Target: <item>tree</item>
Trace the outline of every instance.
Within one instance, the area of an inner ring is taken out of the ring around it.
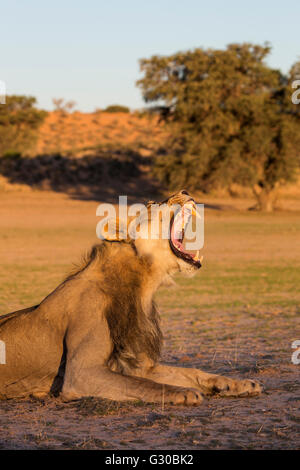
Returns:
[[[127,107],[122,105],[110,105],[109,107],[108,105],[104,111],[104,112],[115,113],[129,113],[130,111],[131,110]]]
[[[37,135],[36,131],[46,115],[46,112],[39,110],[35,107],[36,99],[33,97],[11,95],[6,97],[6,104],[0,105],[0,156],[9,153],[22,153],[30,149],[34,142]]]
[[[195,190],[207,191],[217,187],[229,187],[233,182],[251,187],[257,199],[259,209],[272,211],[277,190],[280,185],[293,180],[299,167],[299,151],[300,109],[291,102],[292,90],[288,78],[265,64],[265,59],[270,51],[269,45],[231,44],[224,50],[210,50],[197,49],[165,57],[157,56],[139,61],[144,77],[137,82],[142,91],[145,101],[159,104],[162,119],[167,122],[170,132],[170,137],[166,146],[156,160],[155,171],[162,181],[173,189],[187,186]]]
[[[65,101],[64,98],[53,98],[52,101],[53,104],[56,112],[61,112],[59,113],[65,114],[72,111],[76,105],[76,102],[72,100],[70,101]]]

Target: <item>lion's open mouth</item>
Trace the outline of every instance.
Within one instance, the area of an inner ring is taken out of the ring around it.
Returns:
[[[192,225],[197,226],[195,218],[200,217],[196,210],[195,202],[192,200],[185,203],[176,214],[171,222],[170,233],[170,246],[173,252],[176,256],[181,258],[185,261],[200,269],[203,256],[199,257],[199,251],[190,247],[196,244],[192,243],[192,239],[191,234],[194,238],[194,242],[196,235],[192,228]]]

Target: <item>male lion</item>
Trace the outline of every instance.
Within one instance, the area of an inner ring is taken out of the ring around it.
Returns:
[[[113,236],[106,228],[104,239],[92,249],[86,261],[78,271],[71,275],[38,305],[0,317],[0,338],[6,344],[6,364],[0,364],[0,399],[25,397],[30,395],[40,397],[50,393],[61,393],[63,400],[72,400],[87,396],[101,397],[116,400],[143,400],[147,402],[161,402],[177,404],[196,405],[201,403],[203,395],[243,396],[260,394],[261,386],[250,380],[236,380],[190,368],[165,366],[159,363],[162,340],[158,313],[152,297],[160,285],[176,272],[194,274],[201,266],[201,259],[184,248],[184,239],[177,236],[176,217],[172,219],[170,229],[171,239],[160,237],[131,239],[127,232],[125,241],[120,239],[121,223]],[[157,206],[161,209],[161,221],[169,206],[176,204],[184,211],[190,211],[196,204],[186,191],[181,191]],[[153,212],[149,203],[146,217],[140,221],[140,231],[146,230]]]

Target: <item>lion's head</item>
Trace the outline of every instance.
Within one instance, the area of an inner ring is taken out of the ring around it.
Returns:
[[[149,200],[146,210],[140,212],[138,216],[132,217],[125,222],[118,219],[115,227],[116,229],[113,234],[109,231],[109,226],[106,224],[103,234],[103,238],[107,240],[114,241],[126,240],[128,242],[134,244],[139,255],[149,257],[154,264],[162,270],[169,274],[173,274],[179,271],[187,275],[193,275],[201,266],[202,256],[200,257],[196,241],[197,235],[196,228],[200,225],[196,222],[200,217],[194,199],[184,190],[182,190],[163,201],[158,203]]]

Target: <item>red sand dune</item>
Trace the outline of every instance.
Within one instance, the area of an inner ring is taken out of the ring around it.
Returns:
[[[136,113],[109,113],[107,112],[83,113],[77,111],[70,113],[55,111],[49,113],[39,131],[38,141],[34,150],[35,154],[70,152],[76,152],[99,146],[133,146],[140,149],[149,150],[153,149],[160,144],[166,133],[161,124],[159,124],[157,116],[141,116]]]

